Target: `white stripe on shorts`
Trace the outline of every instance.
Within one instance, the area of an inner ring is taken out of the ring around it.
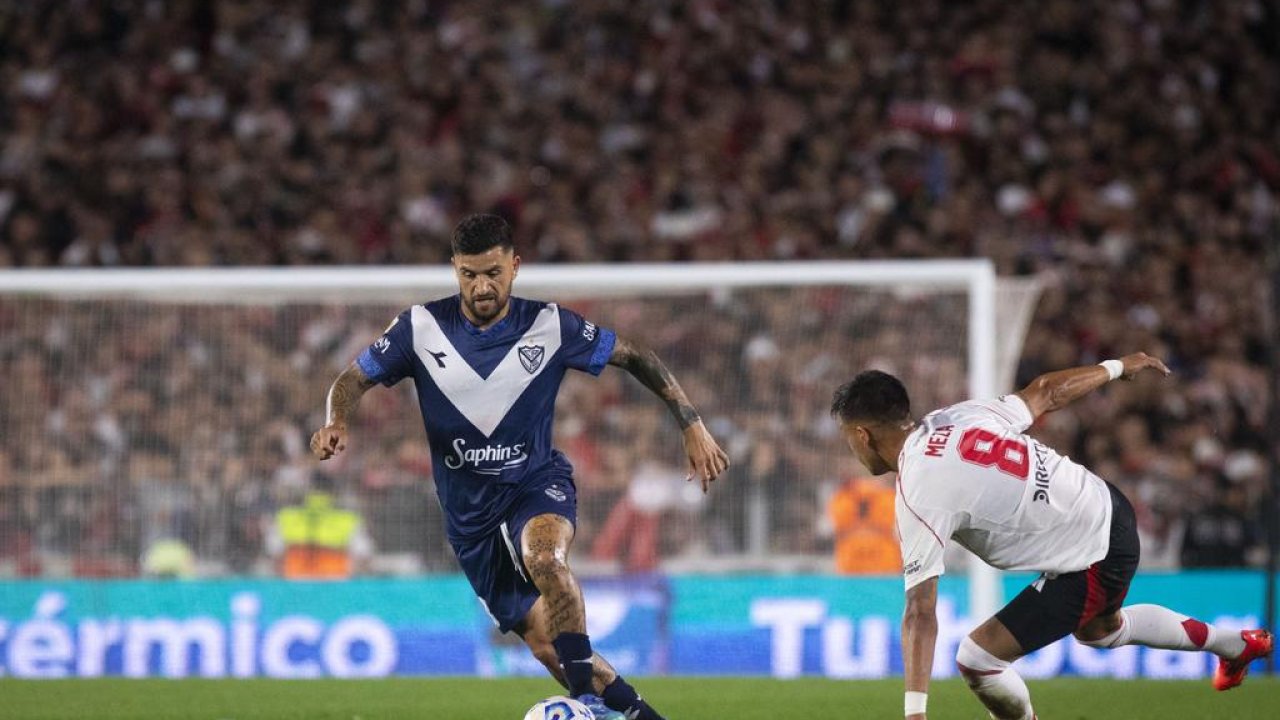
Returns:
[[[517,553],[513,542],[510,533],[507,523],[504,521],[500,526],[500,532],[513,563],[522,578],[527,582],[528,578],[525,573],[524,567],[521,559]]]

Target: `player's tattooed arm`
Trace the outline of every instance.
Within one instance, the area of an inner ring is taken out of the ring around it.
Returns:
[[[1024,388],[1016,393],[1026,404],[1034,417],[1060,409],[1107,383],[1111,379],[1108,370],[1100,365],[1088,365],[1043,374],[1034,379]],[[1159,359],[1140,352],[1124,356],[1119,359],[1122,368],[1120,377],[1127,380],[1143,370],[1152,369],[1166,376],[1170,374],[1169,368]]]
[[[608,363],[625,370],[664,401],[683,430],[700,421],[700,416],[671,372],[651,349],[640,346],[618,337]]]
[[[327,459],[344,450],[346,445],[348,420],[353,416],[360,399],[367,390],[377,384],[368,378],[358,364],[354,362],[335,379],[328,392],[326,404],[326,425],[313,434],[310,444],[311,451],[321,460]]]
[[[728,456],[719,446],[706,428],[696,410],[671,372],[651,349],[644,348],[622,338],[617,338],[609,363],[624,369],[663,400],[679,423],[683,431],[685,448],[690,462],[689,480],[696,476],[700,479],[703,491],[729,466]]]
[[[354,413],[360,399],[367,390],[373,387],[376,383],[368,378],[358,364],[353,362],[337,378],[331,386],[327,399],[327,425],[345,424]]]

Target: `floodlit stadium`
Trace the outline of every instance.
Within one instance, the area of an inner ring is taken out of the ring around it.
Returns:
[[[381,718],[655,720],[725,717],[1164,718],[1268,717],[1280,703],[1273,653],[1280,523],[1280,77],[1280,6],[1263,0],[967,3],[404,0],[85,0],[0,3],[0,360],[10,387],[0,395],[0,695],[4,718]]]

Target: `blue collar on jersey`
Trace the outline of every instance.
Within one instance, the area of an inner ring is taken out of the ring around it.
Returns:
[[[513,316],[511,305],[514,298],[509,295],[508,302],[508,312],[503,318],[493,325],[487,328],[482,329],[477,327],[469,321],[462,309],[462,300],[460,294],[456,296],[458,300],[457,311],[463,327],[467,331],[473,335],[480,336],[494,332],[505,328],[510,322]]]

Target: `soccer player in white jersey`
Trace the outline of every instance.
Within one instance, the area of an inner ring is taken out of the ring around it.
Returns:
[[[1010,666],[1013,661],[1070,634],[1086,645],[1107,649],[1129,644],[1168,649],[1214,652],[1220,659],[1212,684],[1221,691],[1241,684],[1251,661],[1271,654],[1274,637],[1266,630],[1227,631],[1154,604],[1122,606],[1140,557],[1133,506],[1114,486],[1025,433],[1040,415],[1060,408],[1113,380],[1151,369],[1168,376],[1170,370],[1158,359],[1138,353],[1099,364],[1046,373],[1016,393],[996,399],[961,402],[914,420],[907,391],[898,379],[879,371],[865,371],[836,391],[831,409],[851,450],[874,475],[897,470],[896,512],[907,592],[902,632],[907,720],[924,720],[937,631],[935,605],[946,543],[952,539],[998,569],[1042,572],[1041,576],[994,616],[980,625],[961,642],[956,658],[960,674],[995,719],[1029,720],[1035,717],[1026,685]]]
[[[455,228],[452,260],[459,286],[458,294],[408,308],[332,383],[326,425],[314,434],[310,448],[323,461],[344,449],[358,399],[375,384],[392,385],[405,378],[413,378],[432,455],[432,473],[446,520],[446,533],[465,575],[502,632],[516,632],[551,673],[601,719],[663,720],[590,645],[581,590],[567,563],[576,523],[576,489],[569,460],[552,446],[553,413],[559,386],[568,369],[599,375],[607,365],[620,366],[663,400],[681,427],[692,478],[700,478],[703,489],[728,467],[728,458],[709,433],[677,381],[654,353],[555,304],[512,297],[511,288],[520,266],[506,221],[494,215],[471,215]]]

